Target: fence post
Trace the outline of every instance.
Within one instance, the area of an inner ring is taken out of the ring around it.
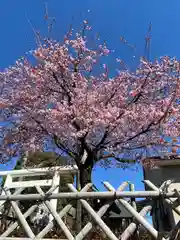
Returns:
[[[76,232],[80,233],[79,232],[81,231],[82,223],[82,208],[80,200],[77,200],[76,211]],[[80,173],[78,169],[76,176],[76,188],[79,192],[81,190],[80,181]]]
[[[156,239],[158,238],[158,232],[150,225],[152,224],[150,224],[135,210],[126,200],[122,199],[118,199],[118,200],[126,209],[127,210],[131,213],[138,222],[143,225],[150,234]],[[115,191],[115,190],[109,183],[105,182],[104,184],[109,191]],[[163,237],[162,240],[165,240]]]
[[[137,208],[135,198],[132,197],[131,200],[131,204],[134,209],[137,210]],[[131,183],[129,185],[129,189],[131,192],[135,191],[135,185]]]

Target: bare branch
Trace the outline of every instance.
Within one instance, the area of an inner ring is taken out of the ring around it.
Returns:
[[[75,158],[75,157],[77,154],[71,151],[61,143],[56,135],[53,135],[53,139],[57,147],[66,153],[71,157]]]
[[[142,95],[142,91],[141,90],[135,97],[134,95],[134,98],[127,104],[129,105],[133,103],[136,103]],[[143,83],[140,88],[142,90],[143,90],[143,89],[145,86],[147,82],[147,80],[150,74],[150,73],[149,71]]]
[[[98,151],[103,144],[104,144],[106,139],[107,139],[108,135],[108,129],[106,129],[102,138],[98,144],[96,146],[94,150],[94,151]]]
[[[116,154],[111,153],[110,154],[102,155],[99,160],[102,160],[100,159],[104,160],[110,158],[112,158],[119,162],[124,163],[134,163],[132,164],[136,163],[136,160],[132,159],[121,158],[114,155]]]
[[[53,71],[53,76],[56,81],[56,84],[57,82],[65,93],[68,99],[68,104],[71,105],[72,105],[72,101],[70,100],[72,100],[69,92],[62,83],[61,84],[58,78],[54,72]],[[63,78],[63,75],[62,76]]]
[[[43,131],[49,136],[51,136],[53,138],[54,142],[58,148],[65,152],[66,153],[71,157],[75,157],[75,153],[71,151],[61,143],[59,141],[58,137],[55,135],[53,135],[47,131],[47,129],[43,126],[41,122],[33,117],[30,117],[39,125],[42,130]]]

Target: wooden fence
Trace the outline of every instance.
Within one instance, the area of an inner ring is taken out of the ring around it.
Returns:
[[[155,186],[149,181],[144,181],[147,186],[152,190],[148,191],[134,191],[133,185],[128,182],[122,183],[116,190],[109,182],[102,182],[107,190],[103,192],[92,191],[92,184],[90,183],[80,190],[77,188],[78,184],[78,171],[76,166],[70,167],[59,167],[39,169],[29,169],[0,172],[0,176],[5,177],[5,182],[0,195],[0,219],[1,223],[0,228],[0,239],[67,239],[71,240],[92,239],[109,239],[113,240],[124,239],[141,239],[142,228],[148,234],[146,239],[150,239],[150,236],[155,239],[177,239],[180,222],[165,235],[165,233],[160,233],[149,223],[145,217],[152,209],[154,199],[163,199],[176,213],[180,215],[179,207],[180,203],[179,193],[176,189],[172,192],[165,191]],[[61,177],[67,174],[74,174],[76,181],[76,188],[73,184],[68,184],[69,191],[63,192],[61,184]],[[113,203],[120,209],[119,219],[116,213],[116,230],[111,229],[111,221],[108,220],[112,214],[109,210]],[[95,202],[103,202],[98,210],[95,209],[94,200],[99,199]],[[130,224],[123,229],[122,225],[124,220]],[[28,193],[26,189],[34,189],[33,192]],[[45,179],[38,180],[39,176],[44,176]],[[25,178],[19,182],[19,177]],[[62,201],[65,199],[66,201],[63,206]],[[124,190],[129,186],[129,191]],[[142,198],[147,200],[137,201]],[[139,204],[144,201],[145,205]]]

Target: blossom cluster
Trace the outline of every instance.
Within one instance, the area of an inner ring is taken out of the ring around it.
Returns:
[[[82,139],[91,150],[100,151],[123,151],[123,149],[130,149],[153,145],[158,145],[162,144],[162,139],[160,138],[163,134],[175,137],[179,135],[180,124],[179,117],[179,107],[178,100],[180,96],[179,79],[180,64],[177,59],[165,56],[155,62],[151,62],[141,59],[139,66],[135,72],[125,71],[120,71],[113,77],[108,77],[106,65],[104,65],[103,71],[98,74],[93,74],[93,70],[99,58],[110,53],[106,45],[100,45],[98,49],[92,50],[87,47],[87,39],[78,34],[75,39],[66,38],[63,44],[50,39],[44,41],[33,53],[37,63],[33,64],[25,57],[17,60],[15,65],[0,73],[1,85],[0,108],[4,119],[12,122],[11,127],[7,130],[3,140],[2,149],[8,149],[7,146],[15,144],[24,150],[38,150],[43,148],[43,144],[48,135],[52,140],[58,140],[59,146],[78,155],[82,146]]]

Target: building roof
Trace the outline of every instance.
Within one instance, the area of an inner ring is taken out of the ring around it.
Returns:
[[[152,164],[152,168],[156,167],[167,166],[176,165],[180,165],[180,155],[166,155],[168,156],[159,157],[161,156],[150,157],[143,160],[144,167],[145,166],[149,165],[151,166]],[[148,166],[147,169],[149,170]],[[146,167],[143,168],[146,169]]]

